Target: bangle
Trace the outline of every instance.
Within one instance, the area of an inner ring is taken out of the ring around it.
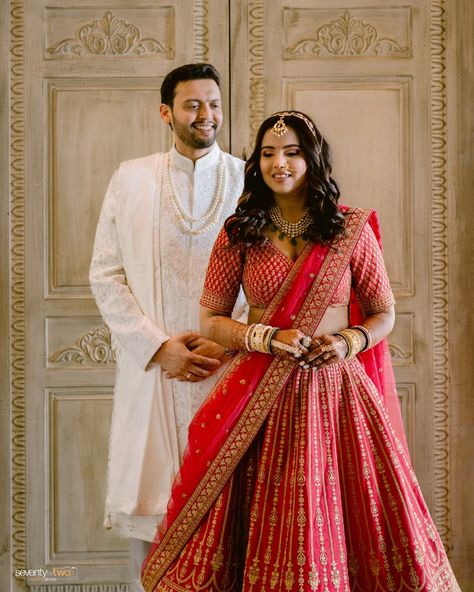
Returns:
[[[280,329],[277,327],[275,327],[267,333],[265,341],[265,346],[268,352],[272,354],[271,348],[271,344],[273,339],[276,334]]]
[[[334,334],[341,336],[346,342],[348,349],[347,355],[345,357],[346,360],[349,360],[353,358],[360,352],[361,352],[364,346],[362,339],[361,332],[353,329],[354,328],[348,328]]]
[[[351,342],[350,342],[348,337],[341,331],[342,332],[336,332],[334,335],[340,336],[346,344],[347,348],[347,352],[344,358],[344,359],[348,359],[350,355],[351,351]]]
[[[271,353],[271,344],[273,335],[280,329],[272,326],[256,323],[249,326],[245,335],[245,346],[248,351],[252,352]]]
[[[250,340],[250,336],[252,332],[255,327],[255,324],[253,324],[248,327],[248,328],[245,335],[245,346],[248,352],[254,351],[251,349]]]
[[[362,352],[366,351],[372,347],[373,343],[372,337],[370,332],[365,326],[361,325],[355,325],[350,328],[355,329],[357,329],[362,332],[365,337],[366,342],[365,345],[361,351]]]

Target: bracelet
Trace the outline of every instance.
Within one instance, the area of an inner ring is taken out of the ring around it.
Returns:
[[[252,350],[250,344],[250,335],[255,327],[255,324],[253,324],[248,327],[248,328],[245,335],[245,347],[247,351],[251,352]]]
[[[373,343],[372,336],[370,332],[365,326],[361,325],[355,325],[350,328],[355,329],[357,329],[362,332],[365,337],[366,341],[365,345],[361,351],[362,352],[366,351],[372,347]]]
[[[274,327],[273,330],[269,332],[266,342],[266,344],[268,347],[269,352],[272,353],[272,342],[276,334],[280,329],[278,327]]]
[[[333,334],[341,337],[346,344],[347,348],[347,352],[344,358],[344,359],[348,359],[350,355],[351,351],[351,342],[350,342],[348,337],[341,331],[342,332],[337,332]]]
[[[347,354],[344,359],[349,360],[354,358],[357,354],[363,350],[364,345],[362,341],[362,337],[361,332],[353,329],[354,328],[348,328],[334,334],[343,338],[347,345],[348,349]]]
[[[247,351],[252,352],[271,353],[272,338],[279,329],[280,328],[258,323],[256,323],[249,326],[246,332],[244,341]]]

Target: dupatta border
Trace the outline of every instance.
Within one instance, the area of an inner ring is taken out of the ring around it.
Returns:
[[[285,384],[298,366],[293,360],[274,357],[259,384],[226,441],[209,466],[199,484],[168,529],[154,551],[148,558],[143,571],[142,582],[147,592],[151,592],[197,528],[232,474],[262,426],[269,412],[280,395]],[[337,243],[337,248],[329,249],[325,259],[293,324],[304,332],[313,335],[350,261],[353,251],[365,224],[373,210],[352,209],[347,212],[346,223],[347,236]],[[278,309],[282,298],[287,292],[306,259],[307,255],[298,259],[284,283],[262,317],[262,321],[269,320]],[[234,360],[218,384],[222,385],[242,362],[248,361],[253,356],[263,356],[267,354],[254,354],[242,353]]]

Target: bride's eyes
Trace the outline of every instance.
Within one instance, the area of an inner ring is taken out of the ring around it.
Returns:
[[[290,150],[292,151],[285,152],[284,155],[286,157],[296,157],[301,155],[303,151],[299,150]],[[262,151],[261,154],[261,158],[270,158],[276,155],[274,154],[276,153],[272,152]]]

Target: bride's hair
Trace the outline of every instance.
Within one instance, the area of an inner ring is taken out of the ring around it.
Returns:
[[[297,134],[307,166],[305,189],[307,198],[307,205],[314,221],[304,233],[312,242],[328,244],[345,235],[345,218],[338,206],[340,192],[337,184],[331,176],[332,164],[329,146],[309,116],[297,111],[275,113],[262,122],[256,137],[255,147],[245,166],[245,177],[243,193],[239,200],[235,213],[226,220],[225,228],[230,241],[234,245],[247,246],[262,244],[266,240],[264,229],[271,222],[267,210],[274,204],[273,193],[263,180],[260,168],[260,156],[263,137],[267,131],[277,124],[290,127]]]

